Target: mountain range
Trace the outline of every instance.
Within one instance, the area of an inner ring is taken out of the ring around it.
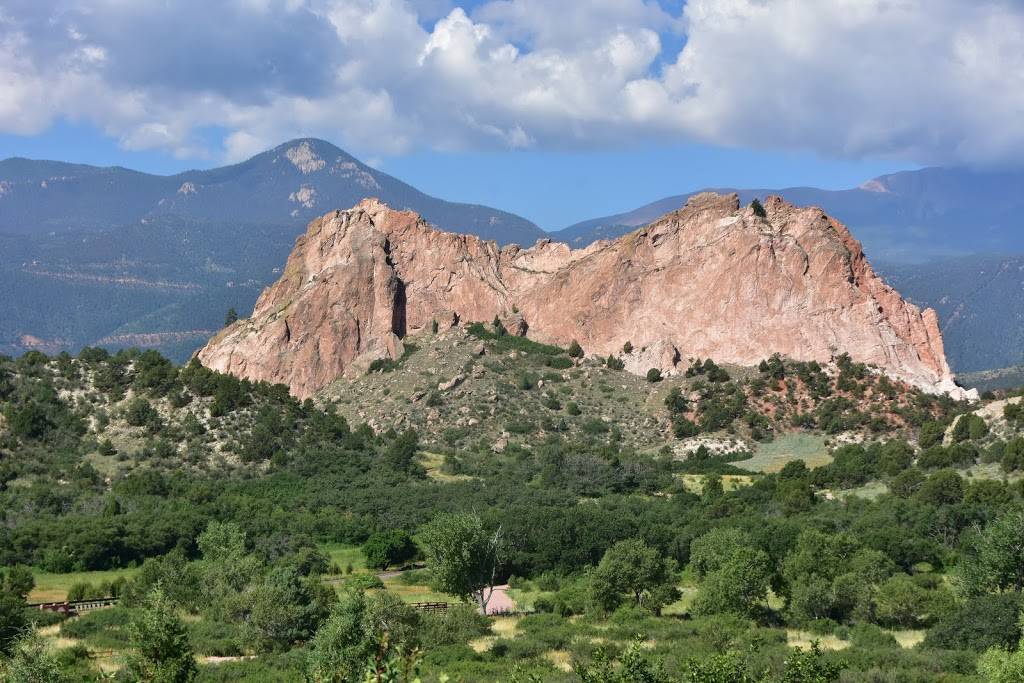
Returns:
[[[50,352],[90,345],[156,347],[179,361],[187,357],[222,326],[227,309],[251,310],[261,290],[275,280],[294,242],[310,220],[330,210],[347,208],[372,195],[396,209],[410,209],[442,229],[525,246],[546,237],[578,247],[628,232],[684,205],[691,194],[669,197],[617,215],[591,219],[548,233],[525,218],[490,207],[449,202],[423,193],[393,177],[380,172],[321,139],[292,140],[239,164],[163,177],[130,170],[15,158],[0,161],[0,286],[7,295],[0,302],[0,353],[15,354],[34,347]],[[963,372],[1024,363],[1024,257],[1024,237],[1019,218],[1024,208],[1024,173],[931,168],[882,176],[853,189],[836,191],[804,187],[780,189],[738,189],[741,202],[775,193],[798,205],[818,205],[850,227],[882,274],[915,303],[938,310],[952,367]]]
[[[796,204],[818,206],[852,227],[871,257],[891,263],[915,263],[967,254],[1024,253],[1024,172],[996,171],[978,171],[961,168],[926,168],[880,176],[852,189],[826,190],[809,187],[795,187],[776,189],[707,188],[716,192],[738,192],[743,202],[775,193]],[[617,237],[683,205],[694,192],[664,198],[615,215],[588,219],[552,233],[552,237],[579,248],[597,240]]]
[[[532,242],[546,234],[529,220],[489,207],[449,202],[425,194],[391,176],[371,168],[323,140],[305,139],[288,142],[239,164],[208,170],[190,171],[170,176],[151,175],[117,167],[104,168],[59,162],[11,158],[0,163],[0,233],[37,235],[94,231],[173,217],[185,221],[275,224],[294,238],[313,217],[333,208],[350,207],[367,196],[375,196],[401,207],[415,208],[436,225],[455,226],[501,242]]]
[[[887,281],[909,300],[919,305],[934,308],[939,316],[947,357],[951,365],[961,373],[1024,365],[1024,255],[969,255],[917,264],[878,263],[877,268]]]
[[[498,209],[437,199],[364,164],[329,143],[311,138],[288,142],[237,165],[165,177],[130,170],[15,158],[0,162],[0,286],[7,295],[0,303],[0,353],[16,354],[32,348],[53,352],[92,344],[153,346],[181,361],[220,327],[229,308],[250,309],[261,289],[267,285],[310,219],[331,209],[349,207],[370,194],[398,206],[415,209],[437,225],[466,230],[497,241],[532,243],[546,234],[528,220]]]

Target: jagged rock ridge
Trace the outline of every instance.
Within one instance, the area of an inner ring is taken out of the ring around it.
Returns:
[[[639,373],[656,366],[669,373],[685,367],[685,358],[710,356],[719,361],[751,366],[775,351],[793,359],[827,361],[842,352],[929,391],[957,391],[944,355],[936,314],[931,310],[920,311],[875,275],[860,246],[845,227],[816,208],[798,208],[775,196],[766,199],[764,218],[739,205],[738,196],[706,193],[690,198],[685,207],[617,240],[598,242],[579,250],[543,239],[527,250],[513,244],[502,249],[477,237],[438,231],[413,212],[393,210],[373,198],[314,220],[297,241],[281,278],[261,295],[251,317],[222,330],[197,356],[207,366],[244,377],[287,384],[295,395],[306,398],[341,375],[362,372],[373,358],[400,356],[404,335],[432,324],[514,318],[532,339],[564,345],[576,338],[589,354],[619,353],[628,340],[643,358],[628,359],[627,368]]]

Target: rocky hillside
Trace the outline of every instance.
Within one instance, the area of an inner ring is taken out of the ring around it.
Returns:
[[[572,359],[565,349],[494,331],[494,326],[475,323],[436,331],[424,330],[406,337],[399,361],[377,363],[364,374],[334,381],[316,395],[319,403],[333,405],[352,424],[367,423],[377,431],[414,429],[430,452],[461,450],[502,453],[511,445],[538,447],[554,436],[584,441],[596,439],[651,453],[662,452],[684,457],[703,444],[714,453],[753,452],[758,444],[789,433],[820,433],[829,438],[860,440],[883,432],[910,437],[918,425],[961,408],[945,396],[928,395],[901,382],[893,382],[844,357],[832,364],[802,363],[767,357],[757,368],[718,364],[711,359],[696,360],[676,375],[653,382],[624,369],[645,354],[640,348],[599,358]]]
[[[438,231],[414,213],[394,210],[374,199],[315,220],[296,244],[280,279],[260,296],[252,315],[219,333],[197,356],[208,367],[247,378],[287,384],[298,397],[309,397],[339,377],[361,375],[374,361],[395,362],[403,356],[403,339],[411,332],[463,322],[501,320],[505,329],[541,342],[566,346],[577,340],[587,354],[604,357],[628,346],[641,350],[624,361],[626,369],[642,375],[655,368],[668,375],[686,370],[685,358],[712,357],[721,362],[752,366],[775,352],[797,361],[831,361],[841,353],[929,391],[957,391],[946,361],[935,314],[907,303],[874,274],[859,245],[844,226],[815,208],[798,208],[774,196],[762,207],[740,207],[738,196],[707,194],[690,198],[685,207],[615,241],[596,243],[581,251],[543,240],[527,250],[512,246],[501,249],[476,237]]]

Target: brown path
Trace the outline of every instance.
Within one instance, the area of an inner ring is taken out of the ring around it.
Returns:
[[[486,609],[486,615],[492,615],[509,614],[516,611],[516,604],[508,594],[509,585],[501,585],[495,586]]]

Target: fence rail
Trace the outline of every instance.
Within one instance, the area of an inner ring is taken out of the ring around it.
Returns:
[[[28,607],[45,611],[49,611],[72,616],[82,612],[111,607],[115,605],[119,602],[119,598],[113,597],[112,597],[85,600],[53,602],[28,603]]]
[[[449,602],[415,602],[411,604],[413,608],[421,611],[430,613],[439,612],[447,612],[449,606]]]

